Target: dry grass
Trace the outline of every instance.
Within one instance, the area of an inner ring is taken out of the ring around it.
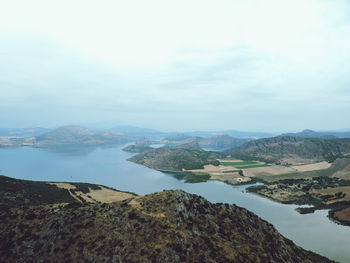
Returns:
[[[317,170],[321,170],[328,169],[331,165],[331,164],[325,161],[321,162],[311,164],[299,165],[291,166],[295,171],[300,172],[313,171]]]
[[[47,183],[50,184],[55,185],[60,188],[67,189],[72,197],[73,197],[80,202],[81,202],[80,198],[81,198],[88,202],[95,202],[110,203],[127,199],[134,197],[134,195],[127,193],[109,189],[102,186],[99,187],[102,188],[97,190],[91,189],[89,186],[89,193],[84,193],[80,191],[70,191],[77,189],[74,185],[67,183]]]
[[[134,195],[127,193],[117,191],[105,188],[106,187],[100,186],[103,189],[101,190],[94,190],[90,188],[89,187],[90,193],[87,194],[97,201],[103,202],[104,203],[108,203],[125,200],[130,198],[134,197]]]
[[[306,172],[313,171],[323,170],[328,169],[331,165],[330,163],[326,162],[317,162],[319,163],[308,164],[289,166],[273,165],[265,167],[261,167],[245,169],[244,170],[245,175],[249,177],[266,177],[280,175],[287,175],[290,173]]]
[[[284,174],[290,173],[296,171],[294,169],[289,167],[277,165],[271,165],[273,166],[260,167],[245,169],[243,169],[245,175],[249,177],[264,176],[268,176]]]
[[[346,180],[350,180],[350,164],[348,165],[342,170],[337,172],[332,176],[337,177],[338,177],[338,178]]]
[[[338,199],[331,200],[325,203],[328,205],[336,202],[345,201],[350,201],[350,186],[344,186],[342,187],[329,188],[321,189],[315,189],[311,191],[314,193],[324,195],[334,195],[340,192],[344,193],[345,195],[345,197]]]

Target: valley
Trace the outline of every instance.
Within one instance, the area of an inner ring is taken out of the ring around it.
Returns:
[[[329,243],[319,244],[314,241],[306,242],[303,236],[305,232],[311,231],[313,235],[322,233],[323,229],[333,228],[331,221],[327,221],[326,214],[318,212],[329,208],[328,216],[336,222],[347,225],[349,216],[348,202],[349,192],[345,181],[349,175],[349,164],[347,156],[347,147],[338,150],[338,156],[344,156],[329,163],[324,156],[312,161],[304,156],[306,149],[301,155],[295,150],[291,160],[289,150],[284,152],[274,162],[261,158],[256,158],[256,153],[238,158],[243,150],[249,148],[254,139],[247,142],[230,150],[216,151],[203,150],[197,140],[189,140],[184,144],[151,146],[161,141],[142,138],[144,142],[150,141],[150,145],[125,143],[118,146],[111,144],[90,144],[93,135],[89,134],[86,143],[82,139],[63,140],[51,139],[66,143],[48,147],[21,147],[17,148],[7,147],[0,149],[8,153],[0,158],[6,160],[11,152],[17,153],[24,152],[30,152],[34,159],[29,159],[29,166],[31,162],[52,156],[62,156],[65,163],[61,168],[54,163],[47,162],[48,173],[42,174],[40,178],[46,181],[51,176],[53,181],[58,182],[52,184],[68,191],[71,198],[78,202],[86,203],[107,202],[115,202],[130,197],[130,193],[121,192],[115,193],[113,189],[105,188],[102,184],[138,194],[149,193],[166,189],[182,189],[209,197],[210,201],[217,200],[223,190],[227,191],[224,202],[239,203],[270,221],[280,230],[303,246],[343,262],[347,258],[343,249],[339,244],[345,237],[334,229],[332,230],[338,237],[332,236],[332,242],[336,242],[341,252],[338,252],[339,257],[326,249]],[[276,219],[273,214],[275,203],[268,203],[258,196],[252,203],[245,201],[252,193],[282,203],[275,213],[287,208],[285,204],[297,204],[288,210],[289,218],[284,220]],[[91,159],[85,164],[76,166],[74,173],[68,173],[66,178],[61,172],[83,157]],[[322,227],[310,229],[303,225],[303,221],[310,217],[315,222],[322,221]],[[77,181],[100,183],[99,189],[95,189],[91,186],[81,188],[87,190],[79,190],[76,185]],[[301,213],[295,224],[300,230],[300,234],[296,236],[291,231],[290,225],[293,218],[297,214],[294,209]],[[114,152],[121,157],[102,157],[99,161],[98,152]],[[330,178],[335,181],[316,188],[320,183],[318,177]],[[104,171],[105,167],[110,166],[116,160],[123,165]],[[306,180],[303,184],[289,181],[284,183],[285,179]],[[13,166],[8,166],[0,163],[5,172],[12,170]],[[81,137],[82,129],[77,129],[77,134],[69,137]],[[228,197],[233,193],[239,193],[239,197],[232,199]],[[266,211],[261,211],[258,207],[259,202],[263,202],[261,207],[266,207]],[[17,172],[18,176],[28,173],[28,169],[25,171]],[[312,207],[298,207],[305,204],[312,205]],[[301,141],[296,140],[295,148]],[[26,155],[21,160],[25,160],[30,156]],[[96,160],[105,164],[97,165]],[[261,182],[257,186],[251,185],[257,182]],[[312,187],[305,191],[311,182]],[[101,175],[106,172],[107,178]],[[121,149],[116,152],[114,147]],[[259,191],[251,190],[258,187]],[[112,179],[117,175],[118,180]],[[121,136],[132,138],[128,135]],[[271,147],[265,143],[265,147]],[[338,228],[344,233],[344,229]],[[307,150],[311,152],[313,148]]]
[[[317,209],[330,209],[329,214],[330,218],[342,224],[350,225],[350,218],[347,213],[350,203],[347,199],[350,195],[349,190],[341,188],[349,182],[336,176],[336,174],[348,176],[347,170],[350,164],[350,158],[346,158],[350,151],[350,139],[326,139],[306,138],[286,136],[263,139],[248,142],[236,148],[222,152],[212,152],[202,150],[197,142],[188,143],[174,147],[162,147],[146,151],[134,156],[129,160],[157,170],[174,174],[178,179],[182,179],[187,183],[195,183],[215,180],[234,185],[262,182],[262,186],[252,186],[247,190],[281,203],[304,205],[313,205],[313,208],[298,209],[299,213],[313,212]],[[327,180],[333,180],[331,184],[320,185],[320,179]],[[327,194],[322,194],[321,190],[314,192],[312,187],[330,192]],[[241,159],[232,159],[233,156],[245,157]],[[334,202],[328,203],[328,195]]]

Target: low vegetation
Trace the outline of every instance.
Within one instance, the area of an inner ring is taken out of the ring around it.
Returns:
[[[194,183],[205,182],[209,180],[210,179],[210,175],[207,173],[199,172],[195,172],[197,173],[192,173],[188,174],[185,178],[185,183]]]
[[[192,148],[192,145],[186,145],[183,147],[162,147],[154,149],[141,153],[130,158],[128,160],[138,163],[157,170],[175,172],[180,172],[184,170],[199,169],[203,167],[208,164],[219,165],[219,161],[216,160],[224,155],[218,152],[206,151],[196,148]]]
[[[301,213],[308,213],[313,212],[318,209],[330,209],[329,216],[337,221],[336,212],[341,214],[341,211],[350,208],[350,181],[332,177],[322,177],[317,177],[306,179],[286,179],[275,182],[270,182],[263,185],[248,187],[247,191],[255,193],[282,203],[302,205],[311,205],[314,207],[302,208],[297,209]],[[343,223],[350,224],[350,216],[343,217],[340,222]]]
[[[336,159],[346,157],[350,152],[350,138],[334,139],[308,138],[304,138],[292,136],[279,136],[250,141],[235,149],[227,150],[226,153],[232,157],[243,160],[256,160],[270,163],[293,164],[311,163],[323,161],[334,162]]]
[[[315,253],[302,249],[284,237],[270,224],[243,208],[226,204],[213,204],[201,197],[180,191],[165,191],[145,196],[135,197],[109,204],[97,202],[93,203],[81,203],[71,197],[67,190],[45,183],[24,181],[1,177],[0,182],[1,195],[0,200],[0,262],[151,262],[295,262],[314,262],[327,263],[332,261]],[[34,195],[38,202],[28,203],[25,198]],[[50,201],[45,199],[52,190],[54,194]],[[76,184],[80,190],[86,190],[84,184]],[[17,199],[20,195],[25,199]],[[7,200],[14,200],[10,204]]]

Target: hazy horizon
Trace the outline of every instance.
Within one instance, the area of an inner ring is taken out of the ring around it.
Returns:
[[[105,1],[101,2],[75,1],[21,1],[15,0],[0,4],[0,70],[1,104],[0,127],[8,128],[31,127],[35,126],[53,128],[68,124],[108,126],[129,125],[166,131],[223,130],[258,131],[275,133],[300,131],[306,129],[321,131],[350,129],[346,114],[350,111],[350,16],[350,2],[345,0],[281,1],[274,0],[194,1]]]

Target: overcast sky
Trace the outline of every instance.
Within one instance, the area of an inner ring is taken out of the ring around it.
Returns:
[[[215,0],[211,1],[179,0],[174,1],[158,0],[125,1],[51,0],[2,0],[0,7],[0,127],[16,127],[35,126],[52,127],[68,124],[102,124],[111,126],[128,124],[165,130],[216,130],[229,129],[271,131],[295,131],[306,128],[321,130],[329,130],[350,128],[350,1],[346,0],[260,0]]]

